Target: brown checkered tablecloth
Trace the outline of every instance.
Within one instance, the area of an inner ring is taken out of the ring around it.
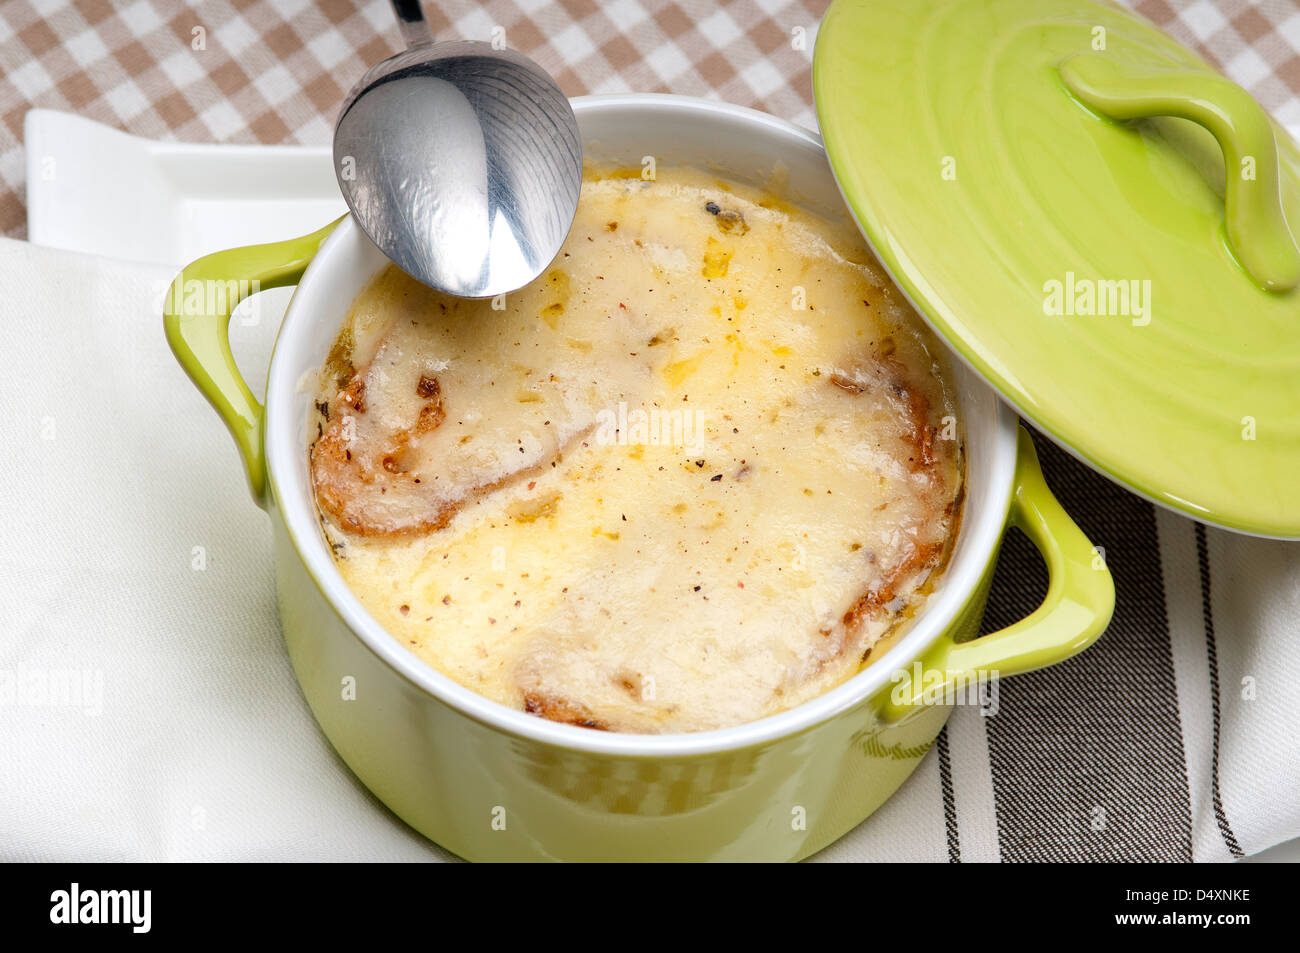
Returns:
[[[26,236],[22,120],[31,106],[68,110],[142,136],[194,141],[327,144],[340,98],[365,68],[399,49],[400,41],[387,0],[216,0],[187,4],[170,0],[0,0],[0,235]],[[488,40],[502,30],[507,44],[535,58],[557,77],[565,92],[665,91],[724,99],[815,127],[809,79],[813,39],[828,0],[491,0],[485,3],[442,0],[423,4],[431,26],[439,37]],[[1286,123],[1300,124],[1300,11],[1293,0],[1129,0],[1129,4],[1219,65]]]

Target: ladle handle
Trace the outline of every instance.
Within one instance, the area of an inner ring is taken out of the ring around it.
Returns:
[[[391,0],[392,5],[402,37],[408,48],[432,44],[435,39],[423,15],[419,0]]]

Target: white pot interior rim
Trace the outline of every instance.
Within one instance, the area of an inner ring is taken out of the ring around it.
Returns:
[[[546,720],[495,702],[452,680],[411,653],[371,616],[341,578],[321,531],[307,470],[308,416],[313,394],[299,387],[322,363],[353,298],[385,261],[349,216],[321,246],[294,295],[277,338],[268,373],[266,444],[268,484],[297,554],[327,600],[356,637],[398,675],[464,715],[509,734],[565,749],[624,756],[685,757],[742,749],[794,735],[826,721],[877,693],[950,629],[996,555],[1007,517],[1017,454],[1016,418],[990,387],[961,361],[949,359],[949,374],[957,386],[966,450],[966,498],[957,543],[941,582],[908,632],[888,651],[841,685],[794,708],[746,724],[703,732],[654,735],[603,732]],[[573,102],[589,155],[637,164],[643,155],[655,155],[662,164],[689,163],[761,185],[779,161],[789,170],[789,196],[824,214],[846,214],[817,135],[767,114],[728,104],[668,94],[621,94],[575,98]]]

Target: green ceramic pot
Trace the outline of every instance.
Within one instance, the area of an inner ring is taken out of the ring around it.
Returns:
[[[993,675],[1011,675],[1053,664],[1085,648],[1104,630],[1114,605],[1112,580],[1093,547],[1055,501],[1041,478],[1032,444],[990,388],[963,364],[953,366],[968,454],[967,497],[962,528],[945,579],[911,629],[848,683],[788,712],[727,730],[660,736],[612,734],[546,721],[487,700],[426,666],[380,627],[343,584],[324,541],[312,499],[307,466],[309,395],[298,383],[322,363],[352,299],[386,261],[347,217],[310,236],[210,255],[183,269],[164,320],[169,340],[182,365],[231,429],[246,464],[253,499],[270,514],[282,622],[289,652],[306,699],[326,736],[363,783],[413,827],[458,855],[472,859],[677,860],[782,860],[803,858],[839,838],[883,803],[918,765],[958,700],[950,693]],[[790,197],[827,216],[846,214],[819,139],[807,131],[751,110],[676,96],[622,95],[574,100],[589,156],[636,165],[650,155],[660,164],[690,163],[759,185],[783,167]],[[186,307],[185,282],[254,282],[262,289],[297,283],[269,368],[265,408],[254,398],[233,362],[227,337],[229,311]],[[1020,526],[1043,554],[1051,579],[1046,601],[1035,613],[1000,632],[975,639],[1001,539],[1008,525]]]

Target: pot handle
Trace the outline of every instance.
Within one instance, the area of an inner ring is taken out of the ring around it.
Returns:
[[[242,299],[263,290],[296,284],[324,240],[342,218],[309,235],[280,242],[229,249],[199,258],[181,270],[169,288],[164,309],[164,325],[168,343],[186,373],[219,414],[232,435],[243,460],[250,490],[257,505],[265,507],[264,409],[252,393],[236,365],[229,342],[228,330],[231,313]]]
[[[1300,253],[1283,212],[1278,149],[1273,124],[1267,113],[1248,93],[1228,80],[1204,71],[1162,68],[1124,62],[1104,53],[1078,53],[1061,63],[1059,71],[1066,88],[1087,107],[1111,120],[1122,121],[1161,116],[1177,117],[1200,124],[1215,137],[1223,153],[1225,165],[1225,228],[1230,246],[1244,270],[1265,289],[1278,293],[1289,292],[1300,283]],[[1249,160],[1250,175],[1245,174],[1245,160]]]
[[[1021,528],[1039,550],[1047,566],[1050,584],[1044,601],[1033,614],[997,632],[959,643],[946,634],[911,671],[898,672],[891,686],[886,690],[878,712],[883,721],[892,722],[928,704],[943,703],[956,688],[979,684],[978,680],[1036,670],[1065,660],[1091,645],[1107,627],[1115,605],[1113,580],[1098,551],[1066,513],[1046,486],[1031,437],[1023,427],[1019,428],[1017,468],[1008,524]]]

